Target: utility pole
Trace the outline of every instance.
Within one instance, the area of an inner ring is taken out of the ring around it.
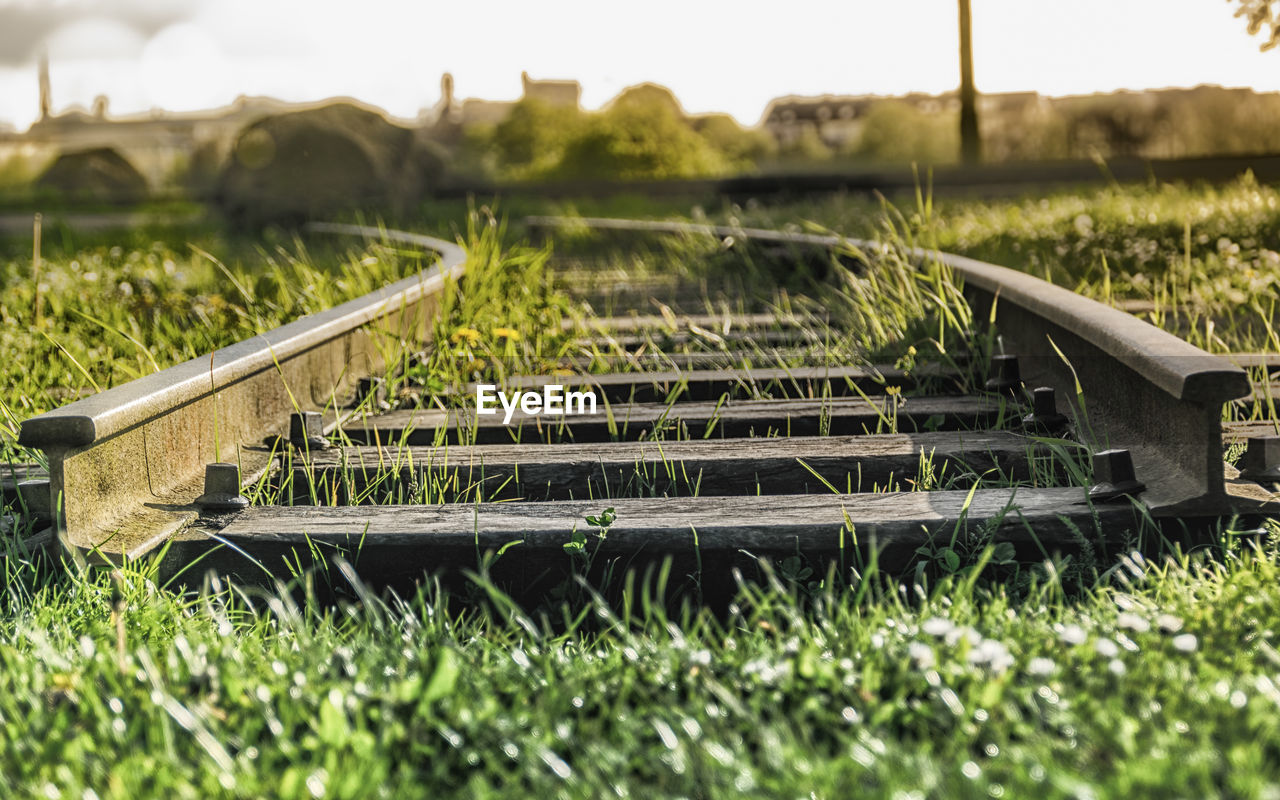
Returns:
[[[51,94],[48,57],[47,51],[42,51],[39,57],[38,64],[39,98],[40,121],[47,120],[51,115]]]
[[[966,164],[975,164],[981,161],[981,146],[976,107],[976,92],[973,76],[971,21],[970,0],[959,0],[960,59],[961,75],[960,98],[960,133],[962,162]]]

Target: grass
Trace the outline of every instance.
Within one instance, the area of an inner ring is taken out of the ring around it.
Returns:
[[[968,575],[902,588],[876,574],[846,586],[803,574],[745,588],[727,614],[664,612],[656,586],[613,606],[591,599],[562,618],[528,617],[495,593],[461,611],[429,588],[403,602],[384,602],[351,588],[352,601],[335,606],[210,586],[202,596],[178,596],[153,586],[139,571],[16,586],[12,575],[0,637],[0,763],[8,797],[264,796],[309,797],[498,796],[517,791],[538,796],[844,796],[852,786],[869,796],[1054,797],[1149,795],[1267,797],[1276,789],[1280,660],[1275,648],[1280,570],[1273,553],[1235,547],[1219,559],[1185,558],[1153,566],[1133,556],[1084,590],[1065,588],[1049,566],[1036,569],[1015,589]]]
[[[924,198],[909,204],[901,219],[928,233],[929,245],[1026,271],[1094,299],[1132,309],[1152,323],[1176,333],[1212,353],[1275,350],[1280,346],[1278,310],[1274,301],[1280,291],[1280,188],[1259,183],[1250,174],[1222,187],[1155,184],[1144,186],[1115,186],[1003,200]],[[888,218],[878,204],[847,195],[823,200],[772,206],[727,209],[724,216],[748,226],[773,227],[803,219],[854,237],[876,236]]]
[[[375,245],[368,249],[353,249],[349,241],[272,236],[260,241],[231,236],[213,229],[181,228],[138,232],[113,238],[46,235],[39,286],[32,280],[30,240],[9,242],[0,248],[0,321],[0,348],[13,355],[0,364],[0,463],[21,457],[15,444],[19,421],[78,398],[201,355],[368,292],[424,268],[423,255]]]
[[[0,788],[12,797],[396,797],[424,795],[846,797],[1098,797],[1127,796],[1273,797],[1279,794],[1280,556],[1273,531],[1262,539],[1225,533],[1191,554],[1017,563],[980,542],[953,565],[943,553],[907,575],[889,575],[871,563],[839,576],[787,558],[718,610],[668,603],[680,575],[629,584],[620,575],[607,602],[584,585],[533,610],[517,607],[478,572],[465,596],[447,595],[431,582],[404,599],[377,596],[338,566],[269,593],[207,582],[199,592],[179,593],[159,584],[149,564],[83,575],[6,538],[0,558]],[[227,265],[235,281],[177,239],[119,247],[81,242],[49,255],[48,331],[88,376],[27,323],[21,252],[8,256],[3,306],[19,360],[1,389],[14,418],[60,400],[44,388],[113,383],[341,298],[370,280],[418,267],[411,253],[375,246],[348,255],[345,244],[321,255],[312,242],[237,243],[210,232],[195,243]],[[407,374],[399,402],[484,379],[556,370],[573,358],[595,372],[640,359],[574,342],[590,315],[557,290],[549,251],[512,243],[499,221],[479,213],[462,230],[473,261],[459,293],[450,292],[432,349]],[[739,270],[734,289],[758,289],[753,306],[797,314],[818,339],[794,352],[759,347],[758,364],[902,357],[942,360],[980,348],[943,269],[915,272],[890,251],[879,271],[835,276],[841,291],[824,296],[804,281],[775,292],[769,273]],[[693,280],[710,279],[721,253],[704,240],[674,242],[628,258],[581,242],[593,265],[667,275],[675,263]],[[166,285],[181,302],[114,311],[120,283],[139,277]],[[939,474],[922,458],[918,488],[969,488],[980,476]],[[958,206],[937,210],[939,243],[966,212]],[[399,499],[435,502],[451,487],[426,483]],[[206,319],[188,308],[220,302],[239,310]],[[86,265],[111,276],[107,289],[83,285]],[[806,218],[839,228],[834,212],[814,205]],[[883,217],[900,241],[918,227]],[[262,484],[258,501],[278,499],[283,488]],[[705,311],[739,313],[753,308],[713,303]],[[670,349],[659,336],[644,351]]]

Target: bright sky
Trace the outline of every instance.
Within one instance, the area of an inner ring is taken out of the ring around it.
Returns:
[[[302,101],[347,94],[407,117],[438,101],[441,72],[453,72],[457,97],[518,98],[521,69],[538,78],[580,79],[587,108],[598,107],[626,86],[651,79],[672,88],[689,111],[728,111],[744,123],[755,124],[769,99],[783,94],[940,92],[958,85],[956,0],[650,0],[638,4],[593,0],[150,0],[0,0],[0,119],[23,129],[37,116],[36,53],[45,45],[50,53],[54,110],[109,95],[114,114],[160,108],[190,110],[227,104],[241,93]],[[1224,0],[973,0],[976,81],[981,92],[1032,90],[1053,95],[1211,83],[1280,91],[1280,50],[1263,53]]]

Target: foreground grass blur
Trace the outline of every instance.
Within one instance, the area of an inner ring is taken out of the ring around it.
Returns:
[[[51,580],[10,565],[0,640],[0,781],[10,797],[399,797],[423,795],[505,796],[517,791],[539,797],[846,796],[851,786],[867,796],[1026,797],[1196,796],[1271,797],[1279,787],[1277,707],[1280,703],[1280,565],[1271,546],[1262,552],[1236,547],[1214,559],[1185,559],[1155,566],[1132,556],[1084,589],[1066,589],[1047,566],[1016,589],[971,575],[900,587],[874,573],[847,585],[794,576],[744,590],[727,614],[663,612],[658,589],[632,592],[627,609],[594,600],[544,616],[526,614],[482,586],[466,609],[450,606],[433,587],[403,601],[378,601],[353,584],[339,606],[210,586],[200,596],[177,596],[156,586],[141,572]]]

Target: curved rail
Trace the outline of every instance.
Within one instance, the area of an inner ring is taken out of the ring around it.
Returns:
[[[112,561],[145,553],[195,516],[193,499],[200,494],[205,465],[221,461],[238,463],[246,479],[265,468],[270,454],[263,440],[286,431],[291,413],[332,408],[349,396],[358,379],[381,373],[388,361],[388,351],[403,339],[425,339],[446,282],[462,275],[466,254],[459,245],[422,235],[357,225],[313,224],[308,229],[316,233],[358,235],[419,246],[439,253],[439,262],[418,274],[328,310],[301,318],[281,327],[24,421],[18,444],[46,451],[49,461],[51,508],[61,508],[60,535],[66,544]]]
[[[1005,353],[1017,354],[1023,378],[1029,386],[1052,385],[1064,397],[1077,397],[1077,385],[1082,390],[1079,407],[1069,408],[1078,428],[1089,433],[1099,445],[1130,449],[1140,477],[1149,488],[1141,497],[1152,511],[1169,514],[1230,512],[1233,506],[1223,475],[1221,416],[1223,404],[1250,394],[1247,374],[1224,358],[1214,356],[1138,318],[1022,272],[957,255],[917,248],[908,255],[945,264],[963,281],[966,296],[975,309],[975,319],[993,319]],[[584,227],[625,232],[706,235],[793,245],[833,247],[852,245],[871,252],[878,243],[835,236],[673,222],[589,218],[529,217],[524,221],[531,227]]]

